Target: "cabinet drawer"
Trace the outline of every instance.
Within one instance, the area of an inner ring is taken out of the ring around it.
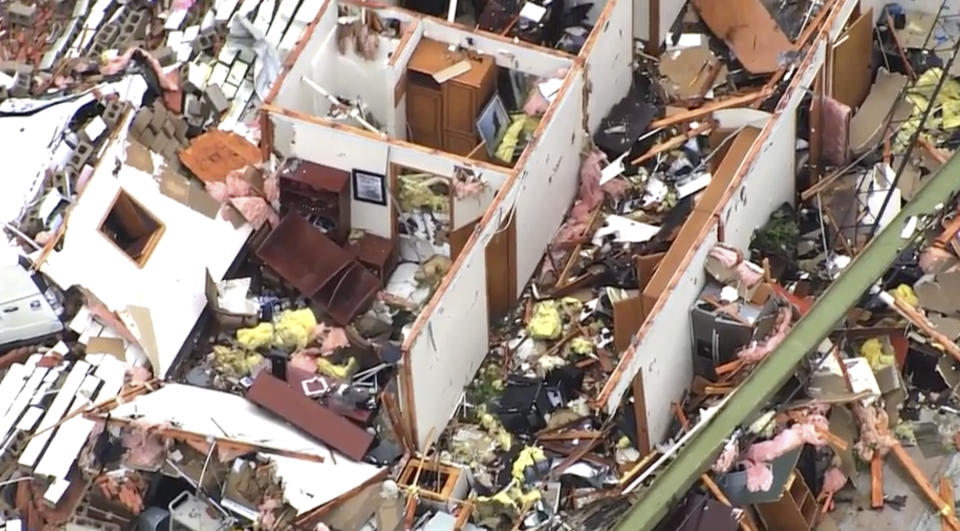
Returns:
[[[475,127],[475,122],[478,112],[476,99],[477,95],[475,88],[452,82],[448,82],[443,85],[443,125],[445,129],[465,134],[473,134]]]
[[[476,135],[465,135],[455,131],[448,130],[444,132],[444,144],[443,149],[448,152],[460,155],[467,155],[475,148],[480,141]]]

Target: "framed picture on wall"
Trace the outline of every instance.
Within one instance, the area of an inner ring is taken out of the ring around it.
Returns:
[[[377,204],[385,206],[387,204],[386,183],[385,175],[354,169],[352,172],[352,182],[353,196],[355,200]]]

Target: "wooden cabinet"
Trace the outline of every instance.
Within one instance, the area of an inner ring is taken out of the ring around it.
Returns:
[[[279,172],[281,214],[285,215],[290,211],[296,212],[327,234],[331,239],[341,244],[345,242],[350,231],[350,174],[345,171],[314,163],[293,159]]]
[[[406,98],[407,120],[412,136],[412,141],[425,146],[436,148],[442,148],[442,140],[441,136],[442,124],[441,92],[430,77],[411,73],[408,77],[408,84]]]
[[[414,143],[462,155],[468,154],[481,141],[474,125],[477,117],[494,92],[496,84],[497,67],[492,57],[467,53],[462,51],[450,51],[446,43],[423,38],[408,63],[406,104],[407,120]],[[442,83],[437,83],[433,75],[464,60],[470,63],[471,69]]]

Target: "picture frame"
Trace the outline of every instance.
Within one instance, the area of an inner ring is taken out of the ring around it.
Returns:
[[[352,169],[352,182],[353,198],[358,201],[371,203],[386,206],[387,202],[386,179],[385,174],[381,174],[357,169]]]
[[[481,139],[485,142],[487,151],[491,156],[495,155],[497,147],[498,141],[510,124],[510,118],[499,96],[496,93],[484,107],[476,121],[475,125]]]

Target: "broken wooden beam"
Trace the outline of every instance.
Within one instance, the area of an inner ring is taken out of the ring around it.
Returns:
[[[942,499],[948,504],[951,511],[955,513],[955,506],[953,486],[951,480],[944,476],[941,476],[939,483],[939,493]],[[949,531],[950,527],[945,517],[942,517],[941,528],[944,531]]]
[[[728,507],[734,508],[732,504],[729,500],[723,493],[719,487],[708,474],[705,473],[700,476],[702,482],[718,501]],[[740,529],[743,531],[757,531],[757,528],[752,519],[745,509],[741,514],[739,520]]]
[[[667,152],[680,147],[690,139],[702,134],[716,127],[717,123],[715,120],[707,120],[706,122],[690,130],[685,133],[671,138],[650,148],[648,151],[631,161],[631,165],[638,165],[651,159],[662,153]]]
[[[893,44],[911,80],[916,81],[917,79],[917,75],[902,46],[896,33],[894,21],[889,11],[885,10],[884,15],[887,28],[890,33]]]
[[[698,108],[683,112],[657,120],[651,123],[649,127],[650,130],[666,127],[689,121],[700,119],[718,110],[731,108],[749,104],[757,99],[769,95],[771,91],[764,89],[743,95],[716,101]]]
[[[954,512],[953,503],[949,503],[945,502],[899,442],[895,442],[891,447],[890,450],[909,474],[941,516],[943,519],[943,525],[948,526],[947,529],[954,531],[960,531],[960,521],[958,521]]]
[[[960,347],[953,341],[945,335],[938,331],[933,324],[929,322],[925,316],[909,305],[886,292],[881,292],[880,297],[882,301],[924,332],[932,341],[940,345],[943,350],[952,356],[958,361],[960,361]]]
[[[879,453],[875,453],[871,462],[871,507],[874,509],[882,509],[884,505],[883,478],[883,462]]]

